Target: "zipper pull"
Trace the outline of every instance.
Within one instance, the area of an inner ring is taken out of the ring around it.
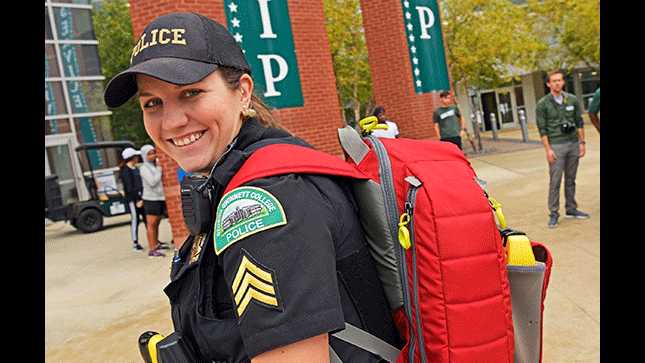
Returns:
[[[404,205],[404,213],[400,217],[399,223],[398,236],[399,242],[402,247],[407,250],[411,247],[411,243],[410,232],[407,227],[413,214],[414,206],[411,199],[411,192],[409,192],[408,197]],[[417,188],[421,186],[421,181],[417,178],[413,176],[409,176],[404,179],[411,185],[410,191]]]
[[[400,217],[398,233],[398,239],[401,246],[406,250],[410,248],[411,246],[410,234],[407,225],[409,224],[410,218],[409,214],[405,211]]]

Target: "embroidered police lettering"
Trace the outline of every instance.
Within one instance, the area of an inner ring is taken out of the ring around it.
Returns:
[[[165,28],[159,30],[159,43],[162,44],[168,44],[171,40],[170,38],[164,39],[164,34],[169,34],[171,33],[169,29],[165,29]]]
[[[420,39],[431,39],[429,32],[428,34],[428,29],[434,25],[435,21],[435,17],[431,9],[427,7],[420,6],[416,6],[417,12],[418,12],[420,25],[421,33]]]
[[[260,36],[260,38],[265,39],[269,38],[273,39],[277,38],[277,34],[273,33],[271,22],[270,14],[268,6],[268,2],[271,0],[258,0],[258,2],[260,9],[263,32]]]
[[[158,29],[155,29],[151,31],[151,39],[150,46],[156,45],[157,43],[157,35]]]
[[[267,90],[264,94],[265,97],[269,97],[280,96],[282,92],[278,92],[275,87],[275,83],[279,82],[285,79],[288,73],[288,64],[284,58],[276,54],[267,54],[263,55],[257,55],[258,59],[262,62],[264,76]],[[271,61],[273,60],[277,62],[278,68],[278,75],[275,77],[272,71]]]
[[[179,44],[186,45],[186,40],[182,38],[185,32],[185,29],[177,28],[173,29],[172,30],[173,34],[173,38],[172,43],[175,44]]]

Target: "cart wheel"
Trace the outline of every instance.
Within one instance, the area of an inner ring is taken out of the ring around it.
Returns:
[[[101,212],[95,209],[92,208],[83,210],[75,220],[76,227],[80,230],[85,233],[89,233],[97,231],[102,228],[103,224],[103,216]]]

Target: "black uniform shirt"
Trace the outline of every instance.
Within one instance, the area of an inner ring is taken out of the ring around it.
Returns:
[[[208,244],[198,262],[205,266],[209,260],[218,267],[201,278],[199,298],[201,314],[214,319],[236,319],[238,332],[248,358],[253,357],[261,353],[314,336],[343,329],[345,321],[363,328],[393,344],[398,342],[382,288],[376,279],[376,271],[367,249],[353,199],[344,185],[334,178],[302,174],[290,174],[255,180],[235,189],[218,199],[217,216]],[[254,121],[247,121],[241,130],[234,150],[243,150],[255,142],[277,136],[289,136],[278,130],[264,128]],[[332,345],[343,361],[379,362],[376,356],[331,337]],[[233,167],[229,170],[219,169],[213,179],[223,187],[239,168]],[[340,270],[344,266],[357,271],[343,274]],[[360,284],[360,292],[351,293],[352,288],[355,292]],[[367,304],[356,299],[370,300]]]

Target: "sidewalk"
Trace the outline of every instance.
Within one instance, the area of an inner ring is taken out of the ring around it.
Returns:
[[[93,234],[82,234],[62,222],[45,226],[45,244],[46,262],[45,271],[46,317],[45,336],[46,362],[140,362],[136,341],[139,334],[147,330],[155,330],[167,334],[172,331],[168,301],[162,290],[168,281],[171,255],[164,258],[149,258],[146,253],[134,252],[131,248],[127,215],[105,221],[111,227]],[[544,321],[544,362],[598,362],[600,358],[600,282],[599,269],[600,249],[599,232],[600,209],[599,198],[600,146],[598,133],[591,127],[587,127],[587,155],[581,160],[577,181],[577,198],[580,208],[593,216],[590,220],[563,220],[556,230],[547,229],[547,213],[548,169],[543,149],[539,144],[523,144],[510,141],[495,142],[483,138],[484,146],[497,149],[495,154],[471,155],[470,160],[479,177],[487,181],[489,192],[502,204],[509,226],[526,232],[532,239],[546,244],[554,256],[554,265],[546,301]],[[160,240],[170,241],[170,226],[162,220]],[[518,130],[500,133],[501,138],[522,139]],[[146,241],[144,230],[140,225],[139,241]],[[467,152],[471,145],[464,144]],[[537,134],[530,139],[538,140]]]

